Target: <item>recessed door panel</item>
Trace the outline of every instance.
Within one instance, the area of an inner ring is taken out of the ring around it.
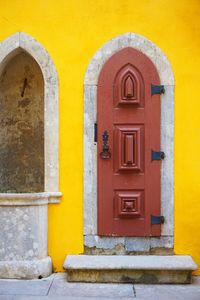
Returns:
[[[144,129],[142,125],[133,126],[129,125],[116,125],[115,128],[115,134],[116,138],[114,141],[115,148],[116,168],[116,172],[123,171],[132,171],[141,172],[143,171],[144,159],[143,147],[144,143],[143,138],[144,140],[144,132],[143,134]]]
[[[135,190],[135,191],[129,190],[131,191],[115,191],[115,196],[114,202],[115,208],[115,219],[124,218],[139,218],[143,217],[144,209],[144,192]]]
[[[144,87],[142,78],[139,72],[138,71],[132,64],[128,63],[128,64],[124,66],[117,72],[114,83],[114,101],[116,106],[121,105],[136,105],[143,106],[144,102]]]

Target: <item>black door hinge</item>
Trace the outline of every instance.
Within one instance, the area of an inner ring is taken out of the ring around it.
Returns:
[[[156,151],[152,150],[151,153],[151,158],[152,162],[154,160],[163,160],[165,157],[165,153],[161,151]]]
[[[155,85],[151,84],[151,95],[158,94],[164,94],[165,92],[164,86],[162,85]]]
[[[94,142],[97,142],[97,123],[94,123]]]
[[[157,216],[151,215],[151,224],[154,225],[159,224],[163,224],[165,220],[164,217],[165,216]]]

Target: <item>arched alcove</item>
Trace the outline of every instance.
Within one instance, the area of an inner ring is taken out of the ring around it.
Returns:
[[[59,181],[58,179],[59,175],[58,162],[58,78],[55,66],[51,58],[45,48],[32,37],[22,32],[19,32],[12,35],[0,43],[0,75],[10,61],[19,54],[23,52],[30,56],[37,64],[42,74],[44,83],[44,188],[43,192],[49,192],[49,202],[59,202],[60,193],[57,194]]]
[[[58,78],[54,64],[44,47],[33,38],[22,32],[18,32],[0,43],[0,219],[2,223],[0,234],[0,278],[31,278],[46,277],[52,273],[52,262],[48,254],[48,203],[59,203],[61,195],[58,189]]]
[[[8,61],[1,72],[0,79],[0,193],[19,193],[44,192],[44,82],[42,73],[38,64],[29,54],[21,50]]]

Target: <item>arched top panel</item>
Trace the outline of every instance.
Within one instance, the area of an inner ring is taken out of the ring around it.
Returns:
[[[123,105],[130,104],[140,104],[142,105],[144,99],[143,88],[143,79],[140,73],[136,68],[130,64],[123,66],[119,72],[117,74],[114,81],[114,98],[116,102],[116,105],[125,104]]]
[[[158,72],[160,78],[161,84],[166,85],[174,85],[174,78],[172,69],[169,61],[165,55],[160,48],[159,48],[148,39],[140,35],[133,33],[127,33],[118,36],[112,39],[103,45],[94,55],[89,64],[85,75],[84,84],[87,85],[97,85],[98,81],[99,75],[103,66],[108,59],[114,54],[122,49],[129,47],[133,48],[140,51],[148,57],[155,66]]]
[[[105,85],[109,82],[113,83],[114,91],[114,97],[116,105],[125,105],[136,104],[140,106],[144,106],[144,92],[149,94],[151,90],[151,84],[160,84],[160,80],[159,75],[155,66],[149,58],[145,54],[138,50],[131,47],[126,47],[113,54],[104,64],[99,75],[98,85]]]
[[[58,173],[59,175],[58,166],[58,78],[55,66],[50,56],[43,46],[30,36],[22,32],[18,32],[3,40],[0,44],[0,73],[10,59],[19,53],[23,51],[27,52],[31,56],[35,59],[39,66],[43,75],[44,81],[44,118],[45,122],[44,127],[45,153],[45,192],[58,192]],[[52,198],[52,202],[57,202],[57,200]]]

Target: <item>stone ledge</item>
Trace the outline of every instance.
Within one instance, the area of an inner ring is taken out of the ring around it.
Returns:
[[[0,206],[28,206],[45,205],[49,203],[51,204],[54,203],[59,203],[61,198],[62,194],[61,192],[42,192],[38,193],[0,193]]]
[[[40,277],[48,277],[52,272],[52,262],[51,257],[47,257],[45,258],[36,260],[12,261],[0,261],[0,278],[3,279],[37,279]]]
[[[192,271],[197,269],[197,266],[191,257],[192,256],[180,256],[176,255],[172,256],[155,256],[151,255],[145,256],[126,256],[114,255],[116,256],[102,255],[97,256],[91,255],[70,255],[65,258],[64,267],[67,271],[67,275],[68,281],[98,282],[119,282],[124,283],[128,282],[137,283],[191,283],[191,275]]]
[[[64,263],[64,269],[92,269],[90,270],[98,269],[123,269],[146,270],[188,270],[192,271],[197,269],[197,266],[191,257],[192,256],[181,256],[177,255],[169,256],[156,256],[152,255],[142,256],[129,256],[117,255],[113,256],[107,255],[103,256],[103,255],[96,256],[92,255],[68,255]]]

